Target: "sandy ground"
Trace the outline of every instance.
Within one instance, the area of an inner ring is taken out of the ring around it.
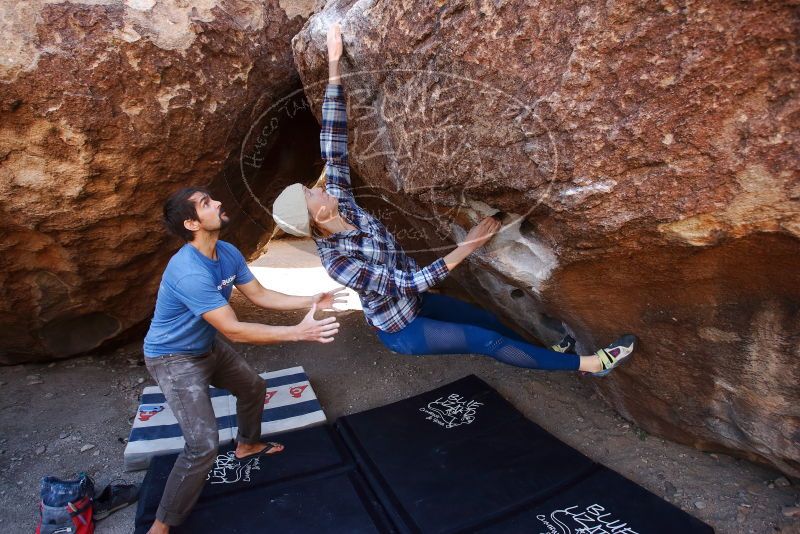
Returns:
[[[330,420],[413,395],[473,373],[488,382],[530,418],[562,440],[715,527],[719,533],[743,533],[800,532],[800,518],[785,517],[791,507],[800,505],[800,481],[787,479],[772,469],[720,454],[707,454],[648,435],[616,414],[594,395],[590,380],[567,373],[549,373],[513,368],[479,356],[406,357],[391,353],[374,336],[358,310],[340,314],[342,328],[336,343],[271,346],[236,345],[243,355],[260,371],[303,365]],[[113,352],[48,364],[0,367],[0,533],[33,532],[37,516],[38,482],[43,474],[70,477],[83,470],[100,483],[117,478],[140,482],[144,473],[122,472],[122,454],[142,388],[153,383],[143,364],[139,340]],[[271,313],[258,309],[236,293],[232,304],[243,319],[274,324],[298,323],[302,313]],[[98,533],[132,533],[134,505],[97,524]],[[258,266],[286,266],[297,260],[297,252],[285,247],[272,261],[259,260]],[[313,257],[301,252],[302,266],[313,267]]]

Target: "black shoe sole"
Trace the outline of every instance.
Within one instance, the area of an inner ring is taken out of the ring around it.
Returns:
[[[136,501],[130,502],[121,504],[116,507],[106,511],[94,512],[93,517],[95,521],[100,521],[106,518],[116,512],[130,505],[135,503]]]

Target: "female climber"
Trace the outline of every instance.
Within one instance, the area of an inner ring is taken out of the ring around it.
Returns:
[[[577,370],[602,376],[629,359],[636,342],[635,336],[627,335],[592,355],[574,355],[574,340],[568,336],[550,350],[528,343],[489,312],[453,298],[428,292],[468,256],[487,242],[500,229],[500,222],[488,216],[469,231],[464,241],[444,257],[423,268],[407,255],[382,223],[358,206],[352,192],[348,165],[346,104],[340,76],[339,61],[343,49],[340,25],[332,24],[327,35],[329,75],[322,108],[321,150],[325,165],[325,190],[294,184],[283,190],[274,203],[273,217],[280,228],[294,236],[314,237],[323,266],[331,277],[359,294],[367,321],[375,330],[380,340],[393,351],[404,354],[482,354],[511,365],[525,368],[551,370]]]

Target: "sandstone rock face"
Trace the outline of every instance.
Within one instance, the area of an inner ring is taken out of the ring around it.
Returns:
[[[481,302],[490,303],[529,333],[549,343],[564,329],[574,332],[583,351],[602,346],[626,331],[640,335],[640,350],[629,364],[595,384],[602,396],[622,414],[649,432],[705,449],[726,451],[769,462],[795,477],[800,474],[800,188],[797,8],[792,2],[747,3],[709,2],[691,6],[676,2],[455,2],[419,4],[366,1],[330,1],[293,40],[296,64],[317,112],[326,66],[324,34],[330,21],[341,20],[345,37],[344,82],[350,101],[351,166],[405,220],[395,227],[422,230],[429,250],[454,242],[475,219],[498,210],[505,212],[503,233],[456,275]]]
[[[273,102],[300,85],[291,56],[290,40],[308,15],[300,1],[282,8],[276,0],[206,0],[192,3],[175,0],[100,0],[66,1],[35,0],[3,2],[0,8],[0,166],[0,285],[1,363],[61,357],[90,350],[149,319],[163,266],[179,244],[166,236],[160,225],[161,205],[168,194],[182,185],[212,185],[212,192],[223,197],[233,218],[252,220],[247,207],[255,200],[241,199],[242,180],[225,180],[226,167],[239,173],[239,156],[254,145],[248,133]],[[239,245],[251,249],[272,222],[266,214],[258,232],[243,232],[234,236]],[[259,168],[261,193],[273,175],[269,164]],[[274,139],[260,143],[261,156],[267,156]],[[292,163],[275,165],[286,172]],[[285,9],[301,16],[288,19]]]

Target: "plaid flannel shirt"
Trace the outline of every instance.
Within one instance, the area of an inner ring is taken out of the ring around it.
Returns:
[[[329,84],[326,89],[322,109],[322,126],[320,136],[321,153],[325,163],[326,191],[338,199],[340,213],[357,229],[332,235],[326,238],[315,237],[322,263],[329,275],[339,283],[356,291],[359,295],[367,322],[378,329],[388,332],[397,332],[409,324],[419,313],[421,305],[420,294],[443,280],[450,273],[444,261],[440,259],[421,270],[415,261],[404,252],[391,233],[382,223],[358,206],[353,195],[350,179],[347,148],[348,136],[346,102],[343,87],[337,84]]]

